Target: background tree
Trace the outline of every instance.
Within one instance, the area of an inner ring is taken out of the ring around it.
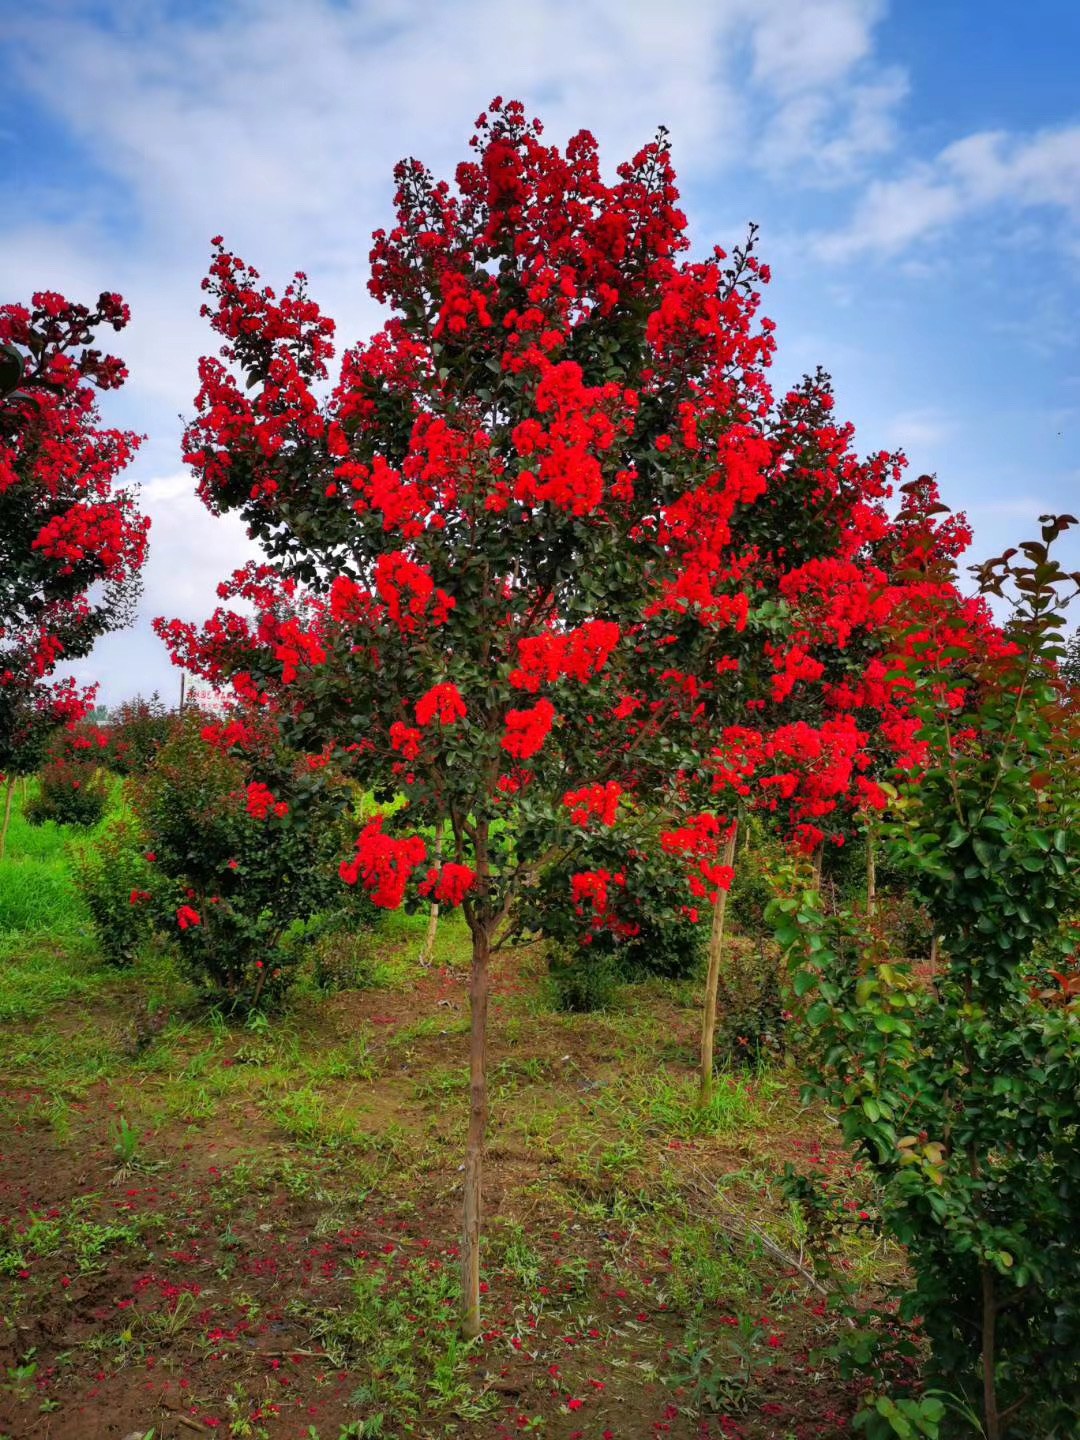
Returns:
[[[115,485],[139,443],[136,435],[100,426],[95,391],[118,388],[127,374],[120,361],[93,348],[94,331],[106,324],[119,332],[130,318],[128,308],[116,294],[102,294],[92,309],[50,292],[37,292],[29,305],[0,306],[0,514],[0,773],[26,773],[36,765],[45,739],[55,724],[78,718],[90,708],[93,692],[80,696],[70,681],[52,682],[57,664],[86,655],[100,635],[129,621],[145,556],[149,522],[137,512],[130,495]]]

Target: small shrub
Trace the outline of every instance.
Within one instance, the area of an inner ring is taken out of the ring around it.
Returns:
[[[262,722],[235,719],[224,725],[207,724],[205,716],[188,713],[146,774],[132,781],[132,802],[145,836],[154,882],[151,886],[155,914],[164,931],[173,936],[194,978],[217,998],[244,1005],[266,1004],[283,997],[305,948],[301,943],[283,943],[288,930],[340,901],[344,889],[336,869],[345,849],[344,819],[349,793],[324,769],[310,770],[298,756],[282,748]]]
[[[766,1060],[781,1057],[785,1050],[787,1025],[790,1015],[785,1003],[782,980],[783,968],[779,950],[775,944],[761,940],[731,940],[727,946],[718,982],[715,1054],[718,1064],[756,1066]]]
[[[698,975],[702,969],[708,929],[691,918],[685,871],[678,859],[647,843],[629,825],[592,836],[587,852],[577,854],[572,867],[566,862],[549,867],[534,890],[525,896],[518,912],[520,928],[538,931],[555,944],[556,965],[563,970],[569,965],[563,952],[580,951],[581,970],[610,973],[612,985],[617,980],[634,983],[655,977],[681,981]],[[579,913],[570,902],[574,872],[585,869],[610,876],[603,914]]]
[[[561,1012],[586,1013],[605,1009],[610,1006],[622,978],[618,959],[612,951],[597,947],[585,947],[577,945],[552,945],[548,955],[549,973],[553,991],[554,1007]]]
[[[179,718],[175,713],[167,710],[156,691],[149,699],[138,696],[122,704],[111,714],[108,730],[108,763],[115,772],[122,775],[145,774],[168,739]]]
[[[24,809],[24,817],[30,824],[40,824],[50,820],[56,823],[90,828],[103,818],[108,804],[108,787],[104,776],[96,765],[79,759],[57,758],[47,761],[39,774],[37,791],[29,799]]]
[[[113,822],[92,845],[79,847],[72,853],[76,887],[86,904],[101,951],[106,960],[117,966],[129,965],[136,957],[151,931],[150,890],[152,869],[145,860],[139,832],[129,820],[121,819]]]
[[[378,957],[372,928],[374,917],[367,917],[365,921],[349,916],[334,915],[328,924],[322,925],[307,946],[311,980],[318,989],[329,993],[380,988],[385,980],[385,965]]]

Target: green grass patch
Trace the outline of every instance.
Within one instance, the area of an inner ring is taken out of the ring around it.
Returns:
[[[26,938],[47,936],[59,943],[84,940],[90,935],[89,916],[74,888],[68,856],[69,843],[77,836],[88,838],[94,834],[50,821],[38,826],[29,825],[24,816],[22,786],[17,784],[4,860],[0,864],[0,959],[22,945]]]
[[[91,996],[101,989],[109,977],[88,967],[87,960],[94,950],[91,941],[69,949],[54,937],[43,934],[29,939],[24,935],[0,937],[0,1023],[37,1019],[55,1005]]]
[[[461,912],[456,910],[439,916],[433,955],[433,964],[458,969],[467,969],[471,962],[472,944],[470,932]],[[376,932],[387,944],[404,947],[410,966],[421,955],[428,926],[428,915],[424,912],[409,915],[402,911],[387,911],[381,918]]]

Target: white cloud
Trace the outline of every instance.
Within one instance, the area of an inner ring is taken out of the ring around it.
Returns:
[[[886,446],[900,448],[915,459],[924,451],[932,453],[938,450],[956,434],[958,422],[955,417],[933,407],[928,407],[899,412],[886,420],[881,429],[881,443]]]
[[[875,180],[867,189],[848,228],[819,238],[817,250],[825,258],[844,261],[863,254],[896,255],[923,241],[932,241],[945,229],[963,219],[989,213],[991,218],[1033,210],[1056,212],[1051,222],[1066,245],[1080,244],[1080,126],[1072,124],[1025,136],[996,131],[973,134],[944,147],[932,161],[911,166],[895,178]]]
[[[833,87],[846,80],[853,68],[870,55],[873,28],[883,17],[886,8],[882,0],[815,0],[814,4],[791,4],[789,0],[758,0],[750,6],[756,22],[752,41],[754,78],[784,97],[823,87]]]

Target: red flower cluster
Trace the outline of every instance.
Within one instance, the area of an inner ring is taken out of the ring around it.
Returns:
[[[410,876],[426,857],[426,845],[417,835],[399,839],[383,833],[383,816],[379,815],[367,824],[356,841],[356,856],[340,866],[341,878],[349,885],[361,883],[368,892],[374,904],[382,908],[395,909],[401,905]]]
[[[461,904],[465,896],[474,885],[476,877],[474,871],[468,866],[453,862],[448,862],[440,868],[433,868],[428,871],[426,879],[418,886],[419,893],[425,896],[430,896],[441,905],[456,906]]]
[[[418,726],[425,727],[437,718],[441,726],[451,724],[466,717],[467,709],[458,689],[453,683],[442,683],[433,687],[416,703],[415,715]]]
[[[189,905],[185,905],[178,908],[176,912],[176,919],[178,926],[181,931],[200,926],[202,922],[199,912]]]
[[[239,718],[233,718],[225,722],[209,724],[201,729],[201,737],[207,744],[224,751],[234,748],[241,749],[254,749],[259,743],[260,738],[252,725]]]
[[[278,801],[266,785],[261,782],[252,782],[246,786],[246,803],[247,813],[256,819],[265,820],[271,813],[278,818],[284,818],[290,810],[287,803]]]
[[[621,888],[625,886],[625,875],[620,872],[612,873],[605,869],[585,871],[571,875],[571,900],[578,915],[592,914],[594,922],[607,913],[609,901],[609,884]]]
[[[391,724],[389,732],[392,749],[400,753],[406,761],[412,761],[418,758],[423,737],[421,730],[406,725],[400,721],[396,721]]]
[[[436,588],[429,573],[401,552],[388,552],[379,556],[376,566],[376,589],[393,622],[403,634],[413,633],[422,619],[435,626],[444,624],[455,602],[445,591]]]
[[[51,559],[60,561],[59,575],[70,575],[80,566],[106,573],[120,581],[139,570],[145,559],[149,521],[144,518],[133,524],[129,515],[130,503],[125,498],[106,503],[74,502],[64,513],[54,516],[42,527],[32,545]]]
[[[571,824],[585,826],[592,816],[596,816],[605,826],[613,826],[616,820],[619,800],[623,790],[619,782],[611,781],[602,784],[595,784],[573,791],[566,792],[563,797],[563,805],[571,809]]]
[[[511,709],[507,711],[505,719],[506,729],[501,741],[501,747],[515,758],[526,759],[536,755],[543,747],[555,719],[555,709],[549,700],[541,699],[533,708],[520,710]]]
[[[515,688],[535,693],[544,684],[552,684],[564,675],[584,683],[596,676],[605,668],[621,637],[620,627],[612,621],[595,620],[565,633],[549,632],[538,636],[524,637],[518,641],[518,666],[509,675],[509,683]]]
[[[546,427],[537,419],[524,420],[514,430],[513,439],[519,457],[533,460],[534,468],[522,469],[512,487],[512,497],[524,506],[534,506],[549,502],[579,518],[600,509],[606,492],[602,459],[612,448],[619,433],[633,433],[637,395],[613,383],[594,388],[585,384],[580,366],[570,360],[553,365],[544,364],[536,395],[536,410],[551,417]],[[491,509],[505,508],[500,504],[489,504]]]
[[[472,286],[464,275],[451,271],[445,271],[443,277],[443,289],[444,301],[433,334],[436,339],[448,331],[453,335],[460,335],[469,329],[471,320],[483,328],[491,327],[493,322],[488,306],[488,293],[483,289]]]

